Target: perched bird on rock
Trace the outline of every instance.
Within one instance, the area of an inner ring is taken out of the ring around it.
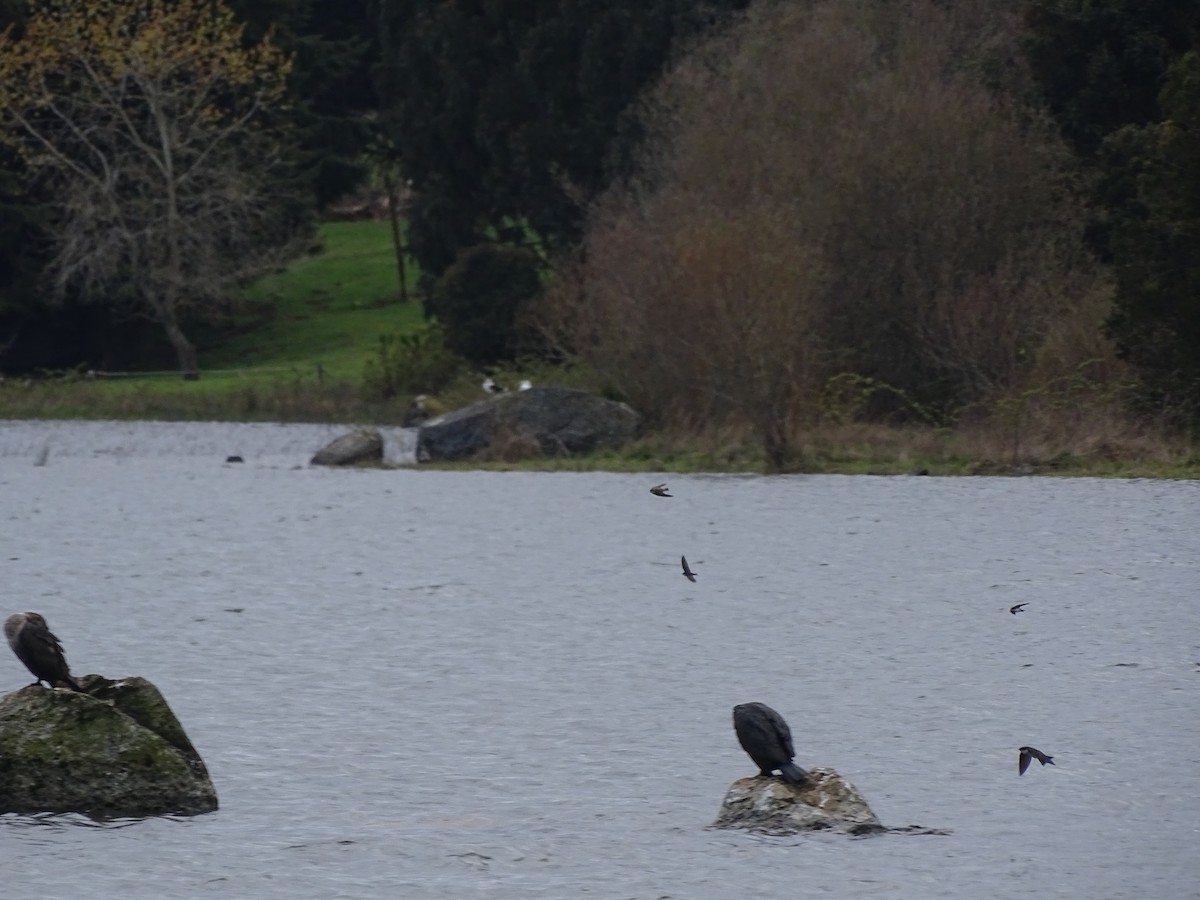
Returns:
[[[491,394],[497,394],[505,392],[507,390],[489,376],[486,377],[481,386],[486,393]]]
[[[519,382],[518,389],[519,391],[523,391],[530,390],[533,386],[532,382],[528,379],[524,379]]]
[[[803,784],[809,773],[792,763],[795,755],[790,729],[780,714],[765,704],[753,702],[738,705],[733,708],[733,724],[740,744],[760,770],[761,776],[772,777],[774,770],[779,770],[783,779],[791,784]]]
[[[5,621],[4,629],[7,640],[14,653],[36,678],[35,685],[45,681],[52,689],[61,683],[78,692],[84,692],[71,677],[61,644],[54,634],[50,631],[44,618],[36,612],[14,613]]]
[[[1024,607],[1028,605],[1028,601],[1023,603],[1019,603],[1013,606],[1009,610],[1011,614],[1015,615],[1018,613],[1023,611]]]
[[[1047,764],[1054,765],[1052,757],[1030,746],[1023,746],[1019,748],[1019,775],[1023,775],[1029,766],[1032,759],[1037,759],[1043,767]]]
[[[666,483],[663,483],[650,488],[650,492],[655,495],[662,497],[672,497],[668,490]]]
[[[696,574],[690,568],[686,559],[686,555],[681,557],[682,565],[682,573],[685,578],[694,583],[696,580]]]
[[[402,427],[417,427],[431,416],[427,403],[429,396],[422,394],[418,394],[413,399],[408,409],[402,422]]]

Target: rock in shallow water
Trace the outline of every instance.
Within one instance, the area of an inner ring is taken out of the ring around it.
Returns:
[[[834,829],[854,834],[870,834],[885,830],[866,802],[853,786],[830,768],[808,769],[808,779],[803,785],[792,785],[777,777],[754,776],[740,779],[731,785],[723,801],[714,827],[747,829],[775,834],[792,834],[806,831]]]
[[[30,685],[0,699],[0,812],[80,812],[97,816],[192,815],[216,810],[217,796],[204,764],[156,686],[138,676],[115,681],[93,674],[78,679],[86,694]]]
[[[564,455],[620,446],[632,437],[641,418],[627,405],[577,390],[561,388],[532,388],[527,390],[502,394],[438,416],[425,422],[419,431],[417,455],[419,461],[455,460],[466,458],[500,443],[519,442],[527,446],[528,454]]]
[[[377,429],[363,428],[339,437],[317,452],[311,459],[311,465],[341,466],[371,464],[380,464],[383,459],[383,437]]]

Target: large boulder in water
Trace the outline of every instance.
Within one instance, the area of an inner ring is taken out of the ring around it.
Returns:
[[[382,463],[384,443],[381,433],[377,429],[362,428],[338,438],[317,452],[310,461],[312,465],[340,466]]]
[[[94,674],[76,679],[86,693],[30,685],[0,699],[0,812],[79,812],[97,816],[134,816],[205,813],[217,809],[217,794],[203,762],[156,686],[136,676],[115,681]]]
[[[855,834],[866,834],[884,831],[883,826],[858,791],[831,768],[808,769],[808,778],[804,784],[792,785],[777,777],[752,776],[740,779],[731,785],[723,801],[714,827],[746,829],[774,834],[791,834],[805,831],[835,829]]]
[[[627,405],[582,391],[562,388],[531,388],[486,399],[426,421],[419,431],[417,457],[419,461],[456,460],[471,456],[500,442],[515,444],[544,455],[564,455],[620,446],[634,434],[641,417]]]

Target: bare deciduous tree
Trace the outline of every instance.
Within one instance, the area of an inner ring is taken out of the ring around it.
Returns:
[[[647,103],[644,119],[650,134],[639,178],[610,192],[594,209],[581,262],[561,276],[539,312],[547,331],[614,380],[641,408],[682,425],[741,423],[753,426],[773,467],[787,466],[797,426],[815,413],[829,378],[848,373],[885,383],[917,402],[959,406],[1017,384],[1028,370],[1049,324],[1095,285],[1094,268],[1079,242],[1079,218],[1062,151],[1050,129],[985,83],[1017,77],[1012,14],[979,3],[966,10],[930,1],[815,0],[755,5],[737,28],[708,42],[678,64]]]
[[[72,290],[85,300],[119,304],[162,325],[185,377],[197,377],[196,351],[180,325],[183,313],[225,304],[234,285],[261,265],[264,251],[283,242],[281,234],[269,232],[264,177],[280,159],[270,117],[281,104],[290,63],[268,38],[250,48],[243,47],[242,28],[222,3],[201,0],[39,0],[23,33],[0,34],[0,138],[19,152],[29,172],[40,181],[55,207],[50,236],[55,250],[48,272],[59,296]]]

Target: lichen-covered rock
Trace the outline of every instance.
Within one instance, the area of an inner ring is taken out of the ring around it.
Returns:
[[[98,816],[131,816],[204,813],[217,809],[217,797],[205,765],[155,685],[136,677],[113,681],[94,674],[77,679],[85,693],[29,685],[0,699],[0,812],[80,812]]]
[[[505,393],[426,420],[419,431],[417,457],[419,461],[455,460],[469,457],[492,446],[497,441],[513,444],[518,443],[536,453],[551,455],[582,453],[619,446],[632,437],[640,420],[638,414],[627,405],[582,391],[562,388],[533,388],[526,390]]]
[[[311,460],[311,465],[341,466],[382,463],[384,442],[381,433],[375,429],[363,428],[337,438],[314,455]]]
[[[883,826],[856,789],[830,768],[808,769],[808,780],[803,785],[792,785],[777,777],[752,776],[740,779],[731,785],[723,801],[714,827],[747,829],[775,834],[791,834],[805,831],[834,829],[856,834],[866,834],[884,831]]]

